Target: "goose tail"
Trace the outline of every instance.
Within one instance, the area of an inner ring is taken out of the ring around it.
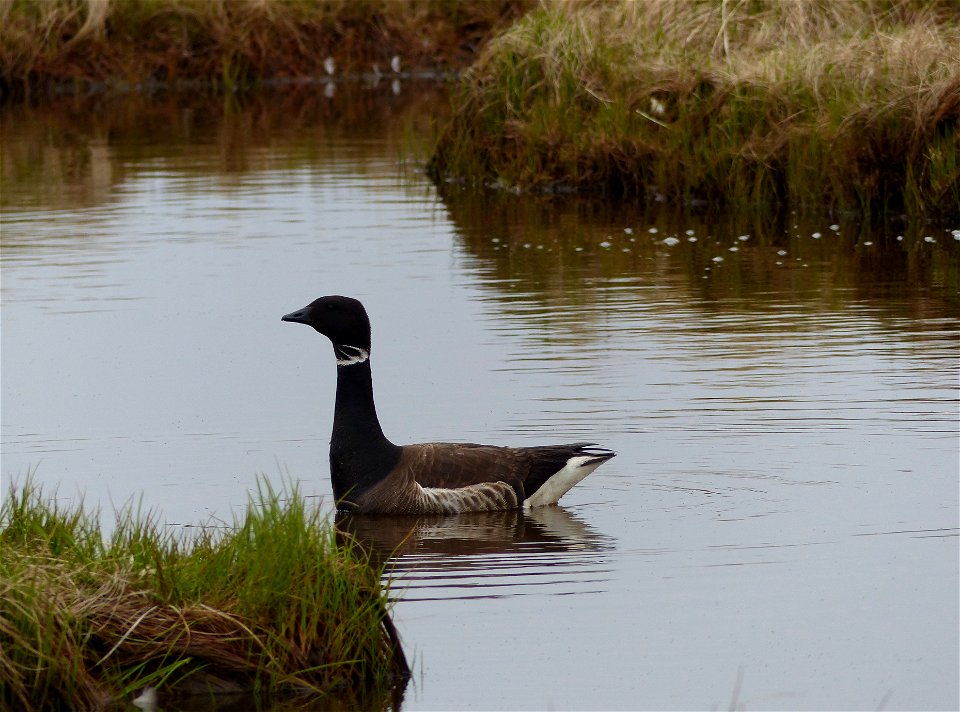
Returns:
[[[578,443],[565,447],[567,456],[561,467],[546,479],[524,502],[525,509],[555,504],[568,491],[603,463],[615,456],[615,452],[592,443]]]

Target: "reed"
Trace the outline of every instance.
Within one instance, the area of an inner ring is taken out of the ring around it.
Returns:
[[[130,698],[145,688],[156,688],[163,697],[236,691],[254,694],[339,694],[355,701],[386,694],[410,673],[387,611],[379,570],[350,542],[337,544],[334,530],[315,509],[306,508],[295,487],[285,496],[262,481],[245,514],[230,527],[203,527],[194,535],[173,534],[135,506],[122,510],[108,539],[103,536],[99,515],[80,507],[67,511],[31,482],[8,492],[0,508],[0,707],[7,709],[95,709]]]
[[[683,203],[730,203],[752,207],[780,205],[886,210],[955,217],[960,213],[960,26],[954,3],[893,0],[727,2],[723,0],[652,0],[633,2],[619,1],[600,3],[545,3],[487,44],[454,93],[452,118],[440,133],[430,167],[437,181],[475,183],[518,191],[580,190],[651,197]]]
[[[466,65],[486,39],[532,6],[534,0],[480,0],[462,3],[451,0],[79,0],[0,0],[0,88],[7,94],[74,85],[85,87],[93,83],[123,84],[196,82],[233,89],[251,86],[268,79],[327,77],[329,67],[337,74],[379,71],[392,74],[391,61],[398,56],[403,71],[456,69]]]

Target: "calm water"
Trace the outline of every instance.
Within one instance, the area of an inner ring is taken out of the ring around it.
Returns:
[[[416,670],[403,709],[956,709],[958,705],[958,393],[960,244],[946,227],[891,223],[869,228],[850,218],[761,218],[602,207],[571,199],[441,197],[414,165],[440,97],[384,85],[373,90],[274,96],[252,105],[148,98],[4,110],[2,117],[2,472],[4,487],[30,473],[63,500],[113,507],[138,497],[171,525],[227,519],[242,509],[259,473],[278,483],[295,479],[319,506],[330,506],[326,455],[336,377],[329,344],[309,330],[280,323],[280,316],[328,292],[361,297],[373,318],[375,383],[381,421],[396,443],[446,439],[512,444],[592,439],[620,453],[551,508],[524,517],[511,513],[424,519],[345,519],[339,524],[384,553],[403,546],[389,565],[397,599],[395,616]]]

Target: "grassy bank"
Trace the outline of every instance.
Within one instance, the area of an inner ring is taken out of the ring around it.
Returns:
[[[119,513],[114,533],[105,541],[97,516],[81,509],[65,510],[30,483],[6,493],[0,512],[0,709],[95,709],[135,696],[147,688],[156,688],[161,700],[178,695],[239,691],[255,694],[342,694],[357,700],[385,694],[409,673],[387,610],[378,572],[357,549],[337,545],[334,530],[315,509],[307,509],[295,490],[285,499],[265,485],[233,527],[218,530],[204,529],[192,537],[176,536],[131,508]]]
[[[883,0],[785,2],[760,0],[756,2],[650,0],[646,2],[550,3],[528,14],[487,45],[455,94],[453,120],[441,133],[431,167],[436,178],[448,182],[475,182],[515,190],[594,190],[689,203],[730,203],[752,207],[780,205],[847,208],[877,212],[889,209],[954,218],[960,214],[960,32],[955,3]]]
[[[397,56],[401,71],[457,69],[467,65],[491,34],[511,23],[534,4],[532,0],[402,0],[40,0],[0,0],[0,86],[6,95],[72,85],[85,88],[90,84],[126,85],[159,82],[175,86],[182,82],[220,85],[228,88],[252,86],[265,80],[327,76],[332,67],[334,75],[379,71],[392,75],[391,61]]]

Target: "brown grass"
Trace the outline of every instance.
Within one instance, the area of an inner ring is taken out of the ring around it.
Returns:
[[[122,84],[195,82],[220,83],[228,87],[245,86],[268,79],[327,76],[324,64],[328,57],[334,60],[337,74],[379,71],[390,73],[390,59],[399,57],[403,71],[451,69],[465,66],[488,37],[518,17],[532,5],[532,0],[483,0],[461,3],[444,0],[210,0],[0,0],[0,86],[8,93],[55,86],[96,83]]]

